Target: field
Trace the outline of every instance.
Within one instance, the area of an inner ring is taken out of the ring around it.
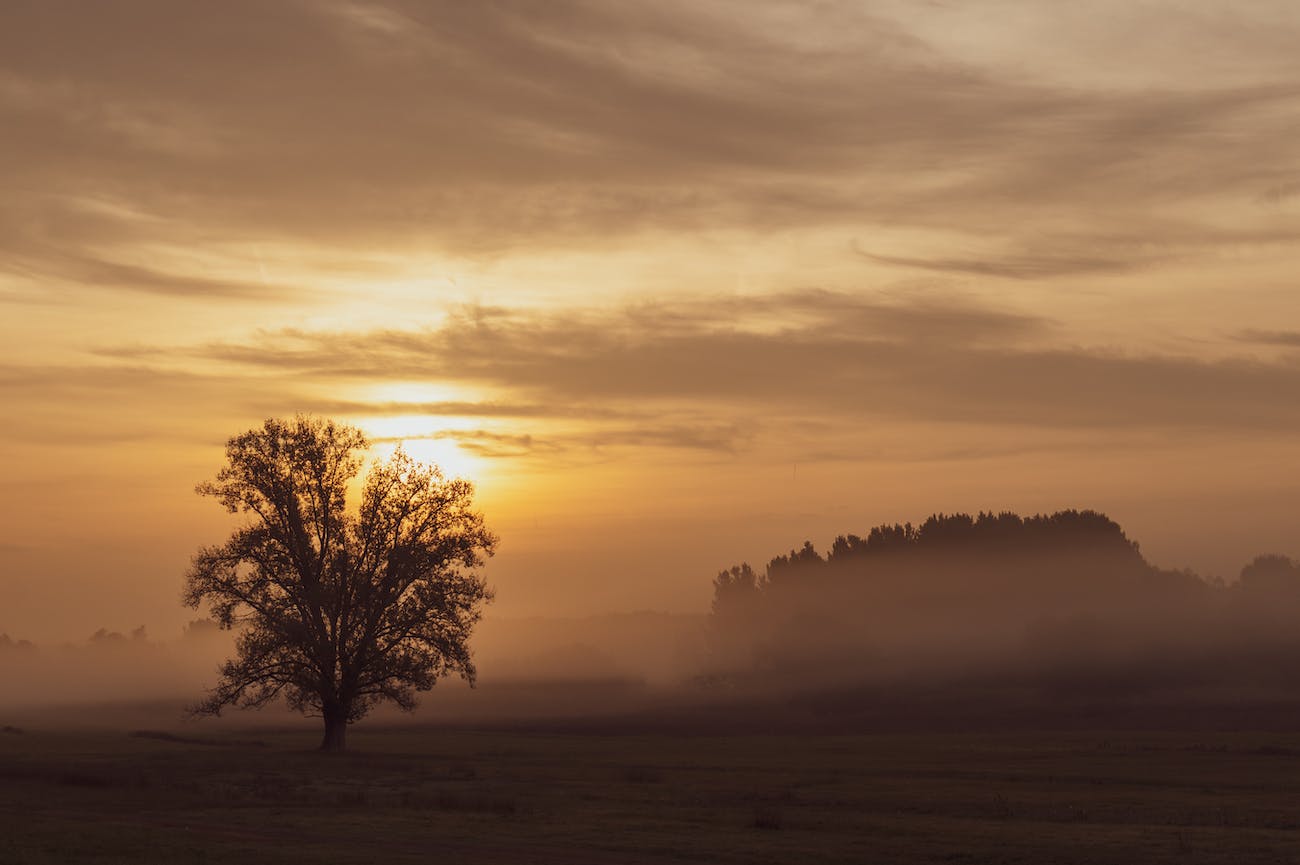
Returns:
[[[314,753],[315,733],[304,728],[178,728],[173,731],[11,729],[0,735],[0,863],[303,863],[651,863],[677,861],[754,863],[859,862],[906,863],[1255,863],[1300,861],[1300,734],[1281,732],[1013,732],[732,735],[602,729],[489,729],[363,724],[352,729],[349,754],[329,757]]]

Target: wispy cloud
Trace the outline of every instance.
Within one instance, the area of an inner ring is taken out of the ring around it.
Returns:
[[[594,425],[590,429],[553,432],[543,435],[505,433],[479,429],[446,429],[422,435],[378,438],[379,442],[409,441],[423,439],[455,442],[459,447],[479,456],[493,458],[592,456],[607,449],[642,448],[663,448],[721,454],[735,454],[743,450],[753,438],[755,430],[752,426],[677,423],[666,425],[648,416],[636,427]]]
[[[1300,347],[1300,331],[1248,329],[1239,333],[1237,337],[1240,341],[1265,345],[1285,347]]]
[[[1052,322],[960,303],[886,304],[824,291],[751,298],[726,297],[666,305],[642,304],[615,311],[578,310],[521,314],[506,310],[464,310],[439,327],[412,331],[334,332],[287,331],[266,333],[249,343],[220,343],[183,349],[184,357],[230,365],[230,375],[291,376],[293,380],[379,382],[394,379],[453,383],[511,394],[506,402],[428,404],[356,401],[319,403],[319,407],[375,414],[412,413],[527,419],[576,418],[619,425],[630,416],[690,411],[698,421],[688,428],[650,427],[640,440],[724,449],[735,446],[731,428],[742,429],[756,417],[809,418],[852,425],[871,418],[940,423],[978,423],[1033,428],[1278,430],[1300,421],[1300,407],[1285,395],[1300,391],[1300,364],[1237,358],[1213,360],[1054,346]],[[138,361],[172,356],[169,349],[126,351]],[[605,432],[608,442],[636,443],[634,435]]]
[[[1189,256],[1233,241],[1233,229],[1188,207],[1218,198],[1250,209],[1252,221],[1294,234],[1299,228],[1276,191],[1293,187],[1300,162],[1292,143],[1300,129],[1300,85],[1283,78],[1220,86],[1210,79],[1131,92],[1046,83],[953,56],[884,5],[831,2],[810,10],[789,3],[548,4],[544,16],[528,4],[433,2],[266,4],[240,0],[217,9],[157,0],[110,6],[51,1],[7,4],[0,14],[0,115],[7,131],[0,222],[9,228],[0,248],[7,269],[138,290],[259,296],[260,286],[154,269],[139,260],[141,243],[267,240],[404,249],[417,245],[468,254],[511,248],[601,244],[610,237],[646,230],[886,226],[1019,236],[1030,251],[992,259],[907,254],[871,247],[876,260],[952,273],[1035,279],[1128,266],[1134,258],[1034,251],[1026,229],[1045,222],[1074,231],[1119,220],[1124,231]],[[88,196],[121,201],[152,218],[147,227],[104,216],[92,220],[72,203]],[[1180,241],[1173,219],[1200,229],[1200,243]]]
[[[1129,269],[1139,265],[1138,261],[1087,255],[1018,255],[984,258],[926,258],[876,254],[859,250],[864,257],[876,263],[948,273],[981,275],[1022,280],[1029,279],[1042,279],[1056,276],[1111,272]]]

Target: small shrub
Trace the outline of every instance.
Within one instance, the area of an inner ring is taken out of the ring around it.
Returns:
[[[355,790],[345,790],[337,792],[336,801],[339,806],[348,807],[364,807],[368,802],[366,791],[357,789]]]
[[[253,740],[233,739],[227,740],[199,737],[188,737],[165,731],[143,729],[130,731],[127,735],[133,738],[138,738],[184,744],[212,746],[251,747],[265,747],[266,743],[260,740]]]
[[[502,816],[514,815],[518,809],[517,803],[512,799],[482,795],[472,795],[448,792],[442,792],[435,798],[434,803],[438,810],[471,812],[496,814]]]
[[[1015,816],[1014,808],[1010,802],[1004,794],[998,793],[993,798],[989,806],[990,815],[995,819],[1008,820]]]
[[[755,806],[752,824],[754,828],[766,830],[778,830],[782,829],[783,819],[782,809],[773,804],[764,804]]]
[[[641,784],[659,783],[663,780],[663,776],[661,772],[653,768],[641,766],[634,766],[627,768],[624,772],[624,780],[630,783]]]
[[[129,782],[120,779],[116,779],[109,776],[77,771],[63,771],[58,777],[58,783],[63,786],[68,786],[100,789],[118,786],[126,786]]]

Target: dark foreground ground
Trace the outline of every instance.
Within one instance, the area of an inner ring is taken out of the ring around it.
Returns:
[[[613,729],[485,730],[361,725],[351,731],[353,754],[329,757],[314,753],[315,731],[178,727],[171,731],[25,729],[0,733],[0,863],[260,863],[649,863],[679,861],[755,863],[1235,863],[1300,863],[1300,734],[1285,732],[1012,732],[685,734],[678,730],[622,732]]]

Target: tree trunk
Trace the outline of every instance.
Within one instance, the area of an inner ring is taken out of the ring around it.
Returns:
[[[324,736],[320,749],[326,752],[340,752],[345,751],[347,725],[347,710],[331,705],[322,711],[325,729]]]

